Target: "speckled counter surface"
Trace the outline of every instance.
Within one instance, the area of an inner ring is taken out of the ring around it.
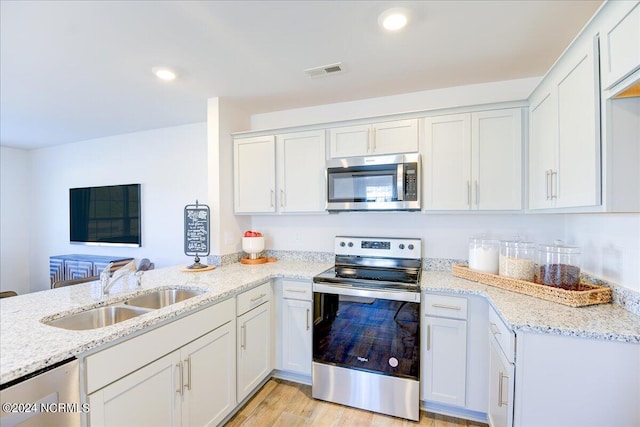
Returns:
[[[82,353],[168,319],[175,318],[198,307],[227,298],[276,277],[309,279],[333,265],[324,263],[309,263],[297,261],[280,261],[260,265],[245,265],[238,263],[205,272],[184,272],[181,267],[170,267],[145,272],[142,279],[142,289],[136,288],[134,280],[124,280],[115,284],[108,297],[100,298],[100,282],[95,282],[0,299],[0,385]],[[203,294],[176,304],[146,313],[138,317],[107,327],[83,331],[66,330],[42,324],[40,320],[58,317],[101,305],[119,302],[154,288],[177,286],[206,290]]]
[[[95,282],[18,296],[0,300],[0,385],[134,333],[142,329],[179,316],[202,306],[220,301],[273,278],[282,277],[310,280],[314,276],[332,266],[332,263],[321,263],[287,260],[280,260],[276,263],[259,265],[245,265],[237,263],[206,272],[183,272],[180,266],[147,271],[142,278],[142,289],[137,289],[132,281],[123,281],[115,285],[107,299],[101,297],[99,283]],[[479,295],[487,298],[489,302],[515,331],[526,331],[636,343],[640,343],[640,317],[612,304],[578,308],[572,308],[454,277],[450,272],[423,271],[422,290],[465,295]],[[41,324],[41,320],[73,313],[97,306],[119,302],[154,288],[177,286],[205,290],[203,294],[187,300],[108,327],[84,331],[72,331]]]
[[[575,308],[479,283],[455,277],[449,272],[424,271],[422,275],[421,289],[425,291],[484,296],[495,309],[508,326],[516,332],[530,332],[634,343],[640,343],[640,317],[615,304],[604,304]]]

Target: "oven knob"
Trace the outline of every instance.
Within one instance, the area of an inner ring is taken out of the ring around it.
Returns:
[[[348,245],[348,247],[351,247],[349,248],[353,247],[353,242],[349,242]]]
[[[343,240],[341,243],[340,241],[340,246],[343,247],[345,246],[345,242]]]
[[[414,249],[414,245],[413,244],[409,244],[408,247],[409,250],[413,250]]]
[[[404,244],[400,244],[399,247],[399,249],[403,250],[405,247],[405,245]]]
[[[390,358],[389,358],[388,362],[391,367],[396,368],[398,366],[399,362],[397,358],[393,357],[392,357]]]

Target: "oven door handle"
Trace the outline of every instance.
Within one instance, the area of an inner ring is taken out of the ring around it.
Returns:
[[[358,288],[350,286],[332,285],[328,285],[320,283],[313,283],[313,291],[321,293],[352,296],[368,298],[374,298],[387,300],[413,302],[420,303],[420,292],[389,290],[375,290]]]

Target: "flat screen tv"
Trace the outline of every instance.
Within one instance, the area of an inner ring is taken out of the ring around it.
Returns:
[[[136,184],[75,188],[69,189],[70,213],[70,240],[72,244],[127,246],[137,247],[141,245],[141,184]]]

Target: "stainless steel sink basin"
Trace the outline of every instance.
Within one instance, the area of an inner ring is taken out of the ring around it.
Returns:
[[[130,299],[124,302],[126,305],[151,309],[158,309],[172,304],[177,303],[196,296],[200,295],[205,292],[186,289],[165,289],[141,295]]]
[[[99,328],[112,325],[141,315],[149,311],[141,308],[120,306],[106,306],[92,309],[82,312],[46,322],[43,322],[48,325],[71,330],[86,330]]]

